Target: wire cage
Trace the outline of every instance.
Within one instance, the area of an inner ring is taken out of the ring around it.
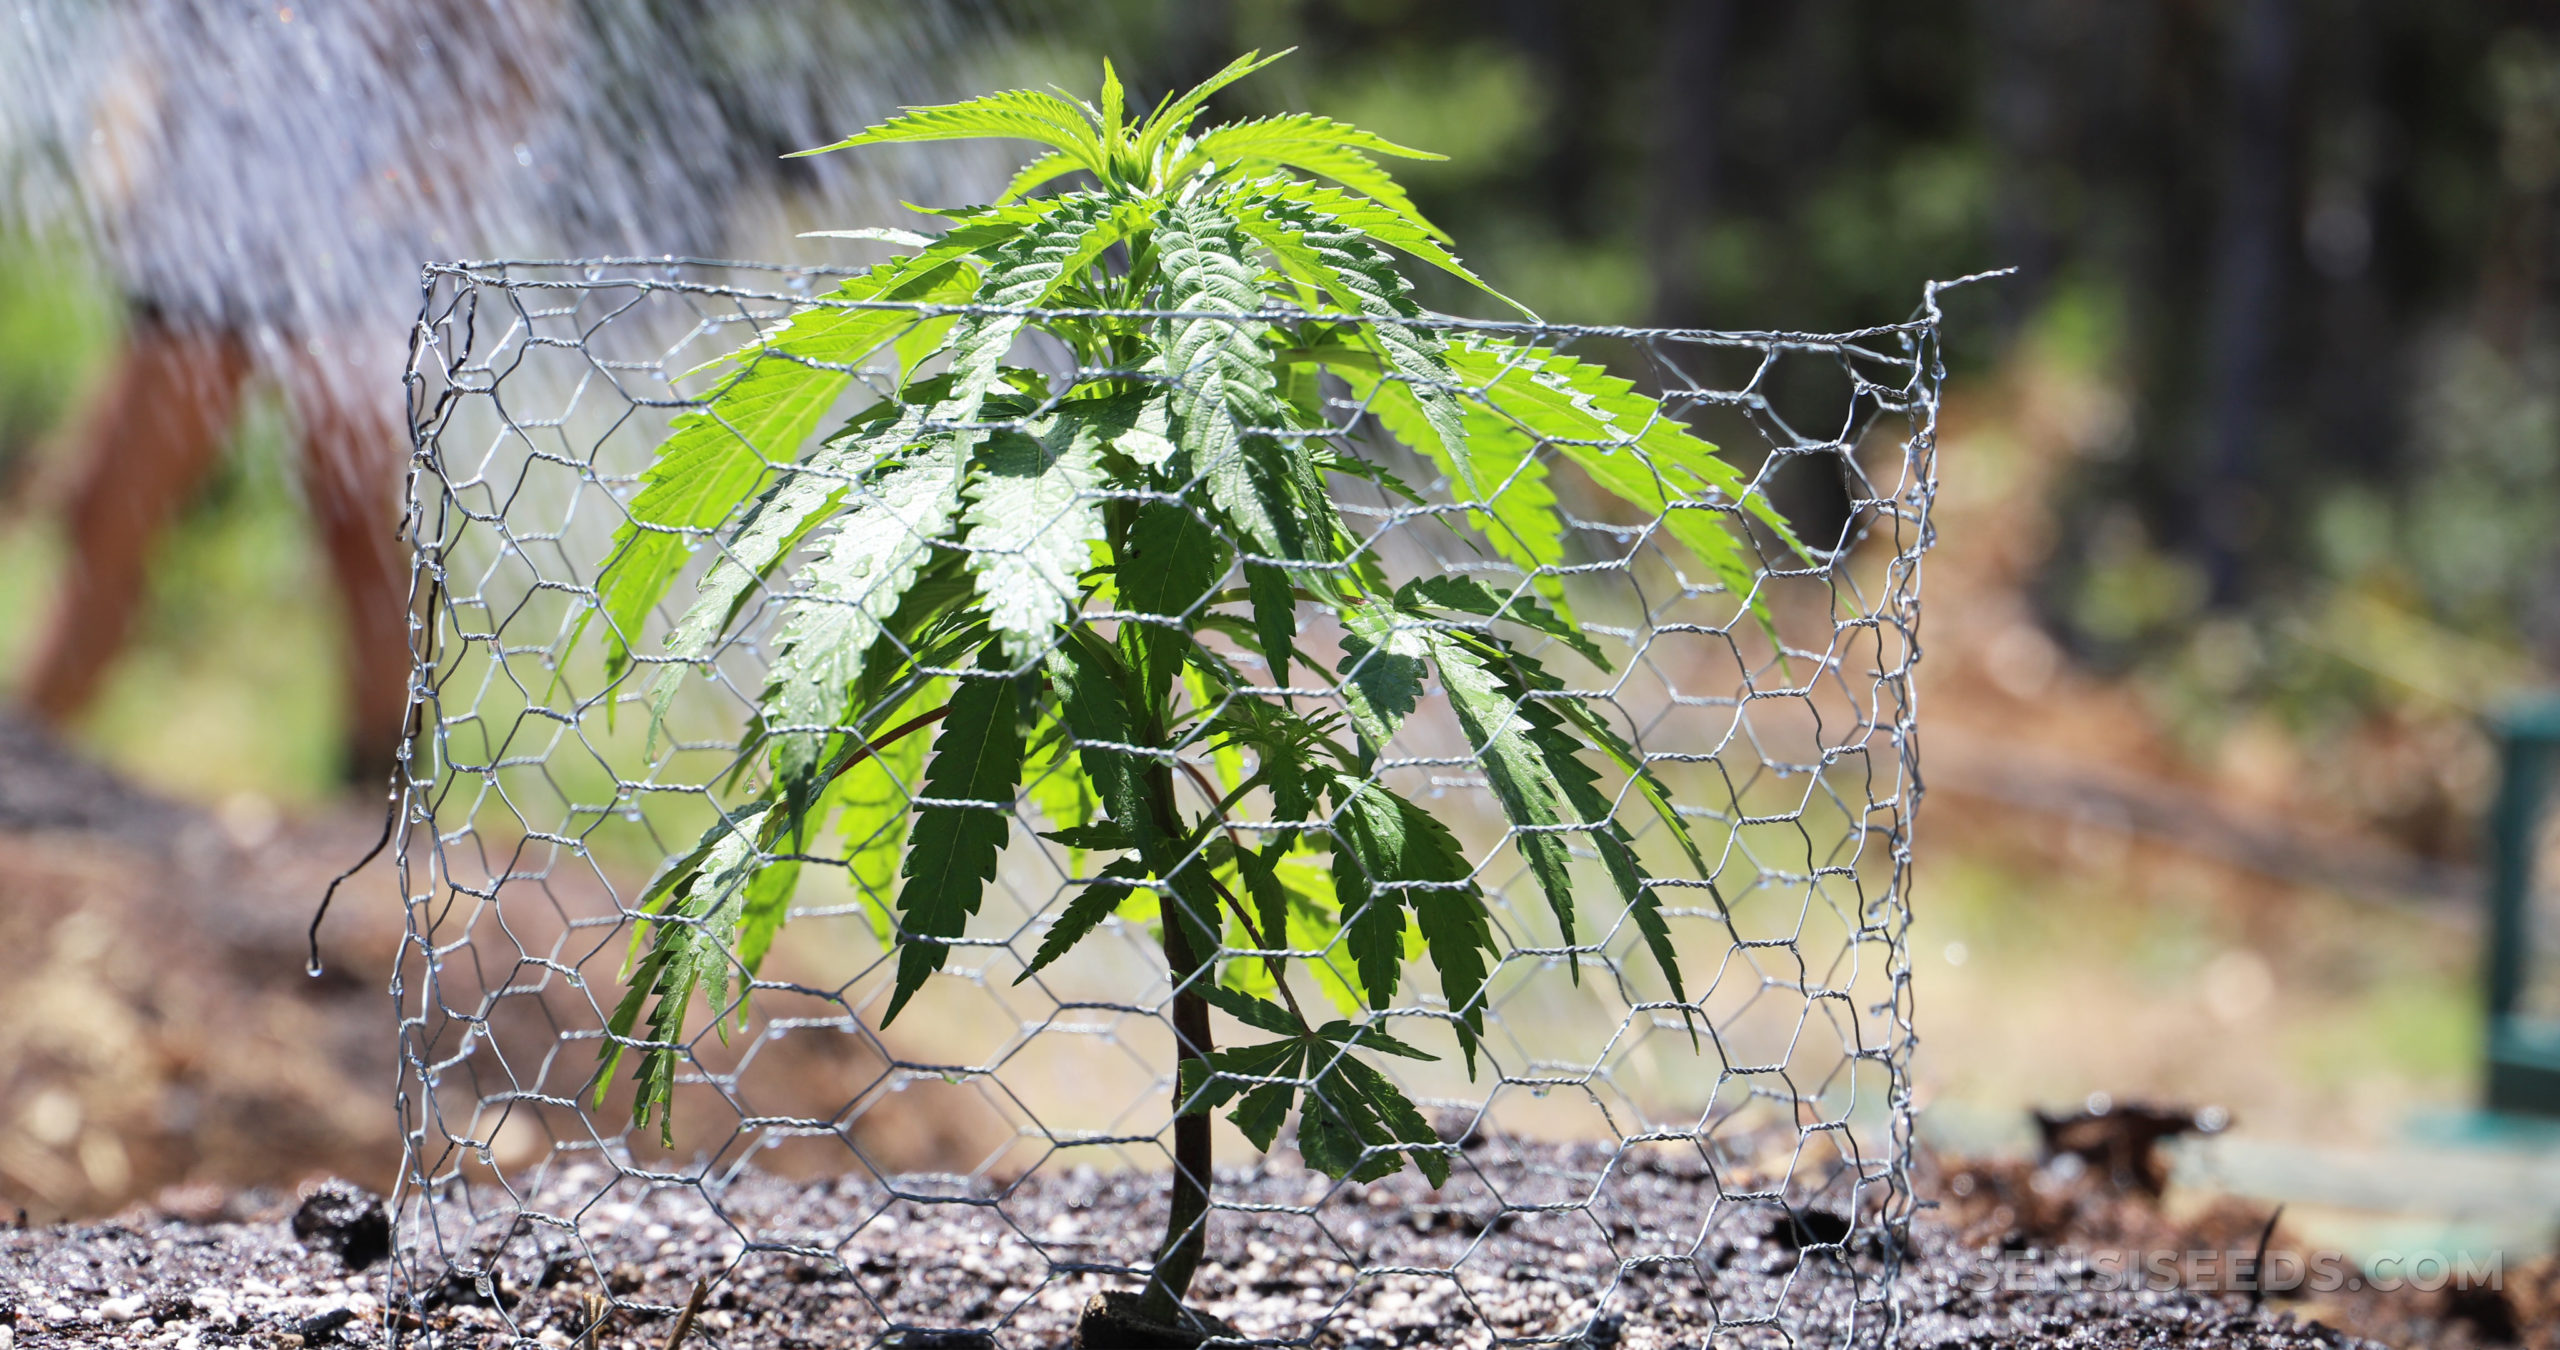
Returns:
[[[403,1338],[655,1343],[696,1331],[721,1344],[1060,1344],[1096,1291],[1137,1287],[1164,1222],[1177,1078],[1172,986],[1146,913],[1123,909],[1064,960],[1020,979],[1043,937],[1101,864],[1057,833],[1071,809],[1028,772],[986,903],[912,1006],[888,1029],[897,840],[808,839],[787,926],[751,975],[743,962],[681,1037],[664,1120],[635,1127],[631,1086],[600,1070],[647,1033],[613,1030],[653,878],[739,799],[750,725],[792,583],[777,571],[710,652],[664,655],[681,604],[662,607],[613,671],[586,637],[600,565],[671,419],[700,405],[717,359],[826,300],[838,272],[688,260],[430,266],[412,354],[415,731],[402,763],[398,865],[409,914],[395,980],[402,1062],[392,1328]],[[1594,489],[1575,450],[1643,459],[1643,445],[1533,446],[1504,481],[1466,487],[1382,431],[1371,403],[1327,386],[1338,463],[1329,487],[1346,527],[1391,578],[1472,577],[1494,592],[1553,601],[1580,639],[1525,631],[1520,644],[1633,749],[1701,848],[1690,860],[1619,772],[1598,784],[1638,855],[1687,981],[1678,998],[1582,836],[1571,839],[1583,925],[1566,943],[1467,736],[1432,688],[1369,767],[1453,832],[1487,898],[1498,960],[1482,990],[1482,1049],[1471,1069],[1448,1041],[1452,1010],[1425,973],[1395,1008],[1345,1001],[1318,877],[1306,933],[1290,921],[1302,996],[1378,1020],[1437,1057],[1378,1062],[1430,1117],[1449,1177],[1338,1181],[1307,1165],[1286,1133],[1265,1153],[1220,1119],[1197,1305],[1225,1320],[1212,1336],[1270,1344],[1882,1344],[1895,1324],[1894,1277],[1912,1217],[1908,896],[1918,765],[1912,683],[1940,377],[1935,289],[1912,321],[1839,334],[1742,333],[1431,321],[1445,331],[1562,351],[1628,379],[1740,469],[1745,498],[1673,489],[1651,514]],[[1299,608],[1301,666],[1281,686],[1240,653],[1246,696],[1325,704],[1354,657],[1325,609]],[[1500,493],[1565,521],[1563,558],[1525,565],[1489,510]],[[1034,313],[1015,352],[1062,392],[1095,375],[1043,340]],[[839,416],[885,394],[896,370],[845,368]],[[1705,566],[1688,542],[1699,524],[1741,541],[1742,568]],[[1075,622],[1167,621],[1220,642],[1215,615],[1121,616],[1096,605]],[[1469,416],[1502,417],[1519,384],[1459,388]],[[1204,743],[1178,749],[1193,780],[1240,770]],[[695,673],[668,705],[652,709],[653,675],[671,663]],[[697,575],[728,547],[727,527],[689,536]],[[1251,970],[1246,937],[1231,934],[1208,969]],[[882,772],[877,790],[912,800],[913,767]],[[1796,529],[1792,543],[1753,523],[1772,504]]]

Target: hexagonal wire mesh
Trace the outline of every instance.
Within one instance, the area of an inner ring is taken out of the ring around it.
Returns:
[[[1028,983],[1016,976],[1095,860],[1034,833],[1053,824],[1037,783],[1022,790],[998,879],[945,969],[886,1033],[888,869],[839,840],[813,845],[790,922],[736,1014],[697,1022],[682,1045],[669,1142],[632,1125],[629,1086],[596,1082],[647,881],[746,789],[734,781],[780,596],[761,594],[653,736],[643,690],[670,615],[661,612],[619,679],[571,640],[642,466],[708,377],[689,373],[818,298],[837,273],[733,264],[619,260],[431,267],[412,362],[418,724],[399,810],[408,931],[395,981],[403,1059],[394,1323],[428,1332],[660,1338],[689,1297],[721,1343],[973,1339],[1054,1344],[1095,1289],[1137,1287],[1163,1224],[1174,1082],[1169,980],[1144,915],[1126,916]],[[1472,1077],[1449,1051],[1446,1004],[1427,992],[1384,1014],[1441,1058],[1381,1061],[1434,1119],[1456,1168],[1447,1181],[1336,1182],[1302,1165],[1286,1136],[1265,1156],[1220,1121],[1208,1254],[1192,1296],[1250,1339],[1298,1343],[1872,1343],[1890,1334],[1894,1269],[1911,1213],[1907,892],[1918,781],[1912,677],[1939,382],[1936,289],[1912,322],[1832,335],[1465,324],[1490,336],[1556,345],[1636,379],[1833,548],[1795,554],[1752,532],[1766,623],[1666,533],[1538,447],[1571,550],[1554,573],[1605,667],[1551,639],[1531,650],[1643,753],[1704,849],[1701,874],[1642,810],[1621,811],[1662,899],[1691,997],[1675,1003],[1611,886],[1582,885],[1583,934],[1566,948],[1455,718],[1428,695],[1374,770],[1454,829],[1485,888],[1503,958],[1486,991],[1483,1062]],[[1526,579],[1483,542],[1460,487],[1387,438],[1336,388],[1337,445],[1418,485],[1419,505],[1358,477],[1334,483],[1343,517],[1398,579],[1464,571],[1507,593]],[[1306,671],[1255,696],[1325,702],[1343,649],[1328,612],[1301,606]],[[1066,384],[1093,376],[1032,336],[1016,351]],[[1312,998],[1339,946],[1299,953]],[[848,409],[896,372],[857,371]],[[1498,416],[1506,388],[1459,391]],[[1735,522],[1735,501],[1674,500]]]

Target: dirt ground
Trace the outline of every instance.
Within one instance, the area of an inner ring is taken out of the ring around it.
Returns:
[[[306,923],[328,877],[361,854],[381,821],[358,807],[309,822],[231,819],[140,793],[23,723],[0,714],[0,1027],[0,1215],[25,1211],[37,1219],[97,1214],[189,1184],[291,1185],[316,1171],[336,1171],[381,1187],[399,1150],[386,1094],[393,1064],[385,959],[401,924],[393,887],[380,871],[363,878],[332,923],[327,974],[304,976]]]
[[[323,975],[305,975],[308,924],[332,876],[362,857],[381,832],[381,810],[357,800],[303,819],[188,806],[139,790],[0,710],[0,1214],[40,1223],[108,1215],[140,1201],[196,1211],[194,1195],[251,1186],[286,1190],[333,1173],[387,1191],[401,1155],[393,1103],[398,1029],[388,988],[405,921],[389,860],[383,858],[346,883],[322,931]],[[893,1168],[927,1170],[987,1152],[987,1142],[930,1111],[894,1100],[864,1118],[863,1146]],[[868,1047],[852,1037],[796,1038],[780,1078],[817,1084],[864,1081]],[[782,1100],[776,1108],[823,1112],[828,1106]]]
[[[140,1206],[106,1223],[0,1233],[0,1345],[365,1346],[427,1330],[444,1344],[668,1346],[698,1279],[706,1285],[687,1337],[715,1347],[1067,1345],[1077,1310],[1111,1279],[1090,1270],[1136,1258],[1162,1213],[1154,1179],[1077,1170],[939,1204],[895,1197],[860,1177],[808,1184],[748,1173],[718,1189],[716,1204],[692,1187],[614,1190],[582,1211],[577,1233],[517,1225],[484,1280],[457,1280],[423,1242],[383,1260],[389,1226],[372,1196],[335,1186],[297,1203],[272,1191],[200,1197],[209,1209],[190,1218]],[[1783,1343],[1759,1318],[1779,1317],[1809,1344],[1875,1342],[1882,1309],[1852,1305],[1885,1264],[1879,1243],[1835,1214],[1728,1199],[1696,1156],[1496,1141],[1467,1151],[1449,1185],[1435,1192],[1415,1175],[1346,1188],[1299,1169],[1285,1148],[1259,1167],[1221,1175],[1222,1209],[1193,1299],[1249,1336],[1344,1347],[1482,1346],[1523,1337],[1602,1350]],[[1929,1163],[1927,1195],[1896,1289],[1904,1346],[2560,1346],[2560,1274],[2547,1264],[2505,1271],[2499,1290],[2275,1295],[2264,1304],[2199,1286],[2127,1292],[2077,1287],[2116,1249],[2215,1251],[2237,1260],[2290,1243],[2259,1211],[2232,1202],[2175,1223],[2143,1192],[2083,1166]],[[561,1196],[594,1188],[602,1169],[567,1169],[550,1180]],[[509,1234],[505,1210],[480,1232]]]

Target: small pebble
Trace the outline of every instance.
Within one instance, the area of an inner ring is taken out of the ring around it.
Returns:
[[[121,1323],[134,1321],[142,1315],[147,1306],[147,1301],[141,1294],[108,1299],[99,1304],[98,1312],[104,1320]]]

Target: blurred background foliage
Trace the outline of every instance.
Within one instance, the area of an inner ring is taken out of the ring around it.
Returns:
[[[2198,685],[2190,714],[2271,700],[2304,725],[2356,714],[2386,680],[2474,704],[2560,656],[2560,426],[2554,425],[2553,192],[2560,183],[2560,16],[2550,5],[2376,0],[2119,0],[2112,3],[1915,6],[1860,0],[1440,4],[1414,0],[1289,0],[1026,9],[1061,47],[1109,46],[1157,86],[1182,81],[1240,47],[1299,45],[1302,54],[1232,92],[1232,114],[1312,107],[1453,157],[1413,172],[1415,195],[1485,270],[1543,313],[1582,321],[1842,329],[1905,312],[1917,280],[2015,264],[2019,278],[1963,298],[1960,373],[1995,366],[2030,332],[2120,400],[2052,487],[2052,550],[2034,584],[2039,615],[2076,658],[2107,670],[2155,670]],[[2393,648],[2439,628],[2513,655],[2485,669],[2451,642],[2443,671],[2398,668]]]
[[[1313,108],[1451,157],[1405,167],[1417,198],[1486,273],[1545,315],[1577,321],[1819,329],[1858,326],[1907,313],[1920,280],[2015,264],[2021,276],[1959,299],[1958,375],[1996,369],[2028,335],[2112,399],[2041,501],[2053,524],[2031,588],[2040,622],[2078,662],[2155,679],[2186,736],[2210,744],[2243,709],[2274,708],[2306,737],[2410,693],[2478,710],[2560,656],[2560,352],[2552,326],[2553,193],[2560,188],[2560,18],[2549,5],[2375,0],[2163,0],[1919,7],[1863,0],[1749,6],[1732,0],[1078,0],[991,0],[1003,42],[948,78],[953,89],[1007,77],[1079,87],[1097,54],[1114,53],[1141,89],[1185,84],[1245,47],[1299,47],[1298,56],[1221,96],[1221,116]],[[0,466],[17,504],[44,479],[34,445],[69,409],[116,319],[68,242],[0,235]],[[191,588],[282,579],[249,538],[287,530],[292,482],[251,448],[177,544]],[[327,790],[327,757],[299,748],[254,774],[296,797]],[[0,600],[19,616],[41,588],[41,559],[19,557]],[[173,597],[143,645],[202,649]],[[331,697],[316,686],[289,702],[325,714]],[[1800,511],[1828,489],[1790,483]]]

